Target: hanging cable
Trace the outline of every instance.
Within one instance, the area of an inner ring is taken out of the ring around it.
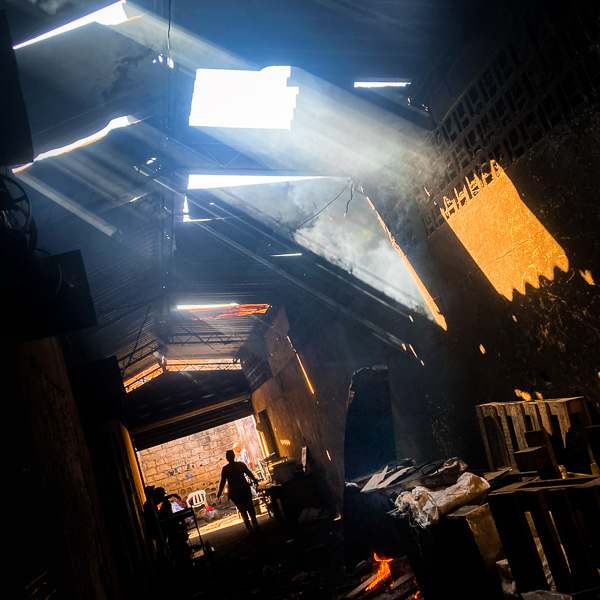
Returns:
[[[339,198],[348,187],[348,185],[353,182],[349,179],[344,187],[334,199],[332,200],[320,210],[297,226],[289,230],[288,233],[291,233],[296,231],[310,221],[315,218],[325,210]]]
[[[350,197],[346,205],[345,213],[344,214],[344,218],[347,215],[350,203],[351,202],[353,198],[353,194],[354,184],[352,183],[350,190]]]
[[[171,48],[170,44],[171,30],[172,8],[172,0],[168,0],[168,19],[167,42],[167,88],[168,96],[167,119],[167,137],[169,137],[170,131],[171,95],[171,66],[172,62],[170,50]]]

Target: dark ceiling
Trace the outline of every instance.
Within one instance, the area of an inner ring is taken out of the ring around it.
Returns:
[[[202,319],[190,312],[173,310],[174,299],[201,298],[203,302],[267,303],[279,307],[289,298],[307,294],[330,309],[340,311],[394,345],[402,343],[353,304],[358,294],[366,295],[401,316],[404,309],[349,274],[293,243],[289,230],[276,232],[206,191],[188,193],[194,216],[216,219],[209,223],[181,223],[186,169],[289,171],[315,168],[316,163],[284,150],[273,137],[269,153],[253,138],[235,147],[206,130],[192,130],[186,125],[196,66],[250,68],[289,64],[324,80],[323,88],[332,83],[350,93],[353,80],[368,78],[411,78],[414,87],[425,81],[432,69],[458,53],[483,13],[477,0],[380,0],[364,3],[353,0],[308,0],[282,3],[272,0],[207,3],[174,0],[124,5],[133,20],[112,29],[96,23],[15,51],[36,155],[99,131],[113,118],[132,114],[138,122],[74,151],[41,161],[16,175],[30,196],[39,233],[38,247],[51,254],[81,250],[99,324],[85,333],[97,358],[116,355],[124,379],[155,363],[159,354],[203,358],[236,357],[261,315]],[[16,0],[5,4],[15,45],[100,8],[106,3]],[[364,91],[360,96],[416,123],[430,116],[408,107],[408,92],[389,99]],[[293,263],[272,258],[273,254],[302,251],[304,255]],[[155,60],[161,52],[174,58],[174,70]]]
[[[132,435],[136,448],[140,450],[170,441],[176,438],[220,425],[251,415],[250,389],[242,371],[216,371],[214,372],[167,372],[129,393],[124,421]]]
[[[487,4],[476,0],[373,0],[367,3],[356,0],[298,0],[282,3],[276,0],[222,0],[210,3],[201,3],[190,0],[142,0],[136,5],[171,23],[238,56],[257,67],[279,64],[293,65],[342,86],[364,77],[405,77],[417,79],[427,73],[440,58],[459,51],[473,31],[485,18]],[[9,0],[6,4],[14,43],[19,43],[101,8],[110,3],[96,0],[77,2],[73,0]]]

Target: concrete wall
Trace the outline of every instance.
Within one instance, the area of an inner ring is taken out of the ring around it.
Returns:
[[[253,417],[246,418],[213,428],[138,452],[138,456],[143,477],[145,484],[164,487],[168,493],[178,493],[182,498],[191,492],[202,489],[206,491],[208,500],[213,503],[216,499],[221,470],[226,463],[225,454],[237,440],[248,450],[254,458],[262,458],[255,431]]]
[[[1,362],[13,367],[2,374],[8,401],[15,407],[14,418],[5,419],[5,428],[14,429],[1,437],[10,439],[16,434],[18,440],[29,442],[26,452],[19,452],[13,456],[19,472],[18,479],[8,474],[8,487],[19,491],[29,508],[27,513],[8,520],[6,541],[10,550],[8,568],[12,574],[10,586],[17,585],[24,589],[35,581],[36,589],[45,589],[48,594],[58,593],[66,597],[82,597],[98,599],[121,598],[123,592],[99,496],[98,488],[60,345],[55,337],[16,346],[11,362]]]
[[[252,399],[255,413],[266,409],[273,428],[279,454],[300,461],[302,445],[308,447],[308,471],[314,474],[322,505],[333,511],[341,511],[344,476],[344,441],[349,389],[354,371],[382,364],[388,367],[392,412],[389,417],[394,420],[397,458],[411,457],[420,463],[458,455],[475,468],[485,467],[485,458],[473,406],[463,400],[472,383],[453,359],[452,352],[437,335],[437,325],[421,315],[390,319],[391,330],[402,339],[408,339],[420,358],[386,344],[366,329],[337,314],[334,319],[331,312],[303,296],[299,304],[287,303],[285,310],[289,317],[289,331],[277,321],[268,337],[275,331],[282,341],[279,345],[271,344],[269,362],[274,375],[254,391]],[[302,360],[315,392],[310,391],[295,354],[291,348],[290,341]],[[372,313],[381,312],[381,307],[374,303]]]
[[[450,350],[448,362],[440,355],[438,377],[447,383],[444,401],[434,400],[435,431],[461,432],[457,414],[467,414],[475,404],[534,397],[555,398],[584,395],[597,419],[600,407],[600,380],[598,367],[600,319],[600,216],[595,182],[600,165],[600,92],[597,14],[595,3],[580,1],[556,10],[538,1],[512,13],[499,11],[485,39],[476,39],[444,77],[429,83],[437,125],[432,135],[432,161],[439,174],[416,182],[413,195],[392,194],[376,186],[371,196],[390,230],[445,318],[446,330],[438,328],[439,347]]]

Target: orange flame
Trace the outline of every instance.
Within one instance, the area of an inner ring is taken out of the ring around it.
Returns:
[[[378,571],[375,579],[364,591],[368,591],[374,588],[382,581],[389,577],[391,580],[391,572],[389,567],[389,563],[394,559],[380,559],[375,552],[374,557],[375,561],[380,563]]]

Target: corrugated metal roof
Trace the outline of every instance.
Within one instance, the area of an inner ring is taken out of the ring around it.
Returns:
[[[135,446],[139,450],[153,446],[195,432],[210,428],[252,414],[252,408],[250,400],[250,389],[242,371],[208,371],[191,372],[187,371],[175,373],[167,372],[129,393],[127,398],[125,422],[132,435]]]
[[[186,126],[195,65],[221,63],[226,59],[249,68],[284,61],[335,81],[345,78],[346,89],[356,77],[398,76],[425,77],[440,48],[466,30],[475,17],[476,0],[458,0],[441,5],[409,0],[363,3],[314,0],[284,6],[265,0],[251,4],[235,0],[208,7],[186,0],[173,3],[171,35],[187,42],[177,49],[178,65],[172,70],[153,62],[166,44],[167,24],[151,11],[119,30],[94,24],[16,52],[36,153],[55,148],[100,130],[113,117],[132,115],[143,122],[110,132],[108,136],[73,152],[38,162],[23,172],[40,234],[39,247],[52,254],[80,248],[99,324],[86,332],[100,356],[116,355],[124,379],[156,362],[161,354],[171,357],[237,357],[261,315],[198,320],[173,310],[175,303],[193,297],[208,302],[267,303],[276,306],[306,293],[386,337],[386,331],[363,314],[355,293],[364,285],[305,250],[303,259],[285,264],[275,263],[269,254],[299,250],[285,235],[279,235],[221,201],[213,207],[211,192],[193,192],[194,210],[219,219],[204,225],[180,222],[188,169],[204,168],[301,169],[303,157],[250,142],[233,147],[207,133]],[[99,7],[98,3],[59,4],[56,14],[43,14],[43,4],[10,4],[8,13],[15,43],[64,23]],[[196,37],[177,26],[186,26]]]

